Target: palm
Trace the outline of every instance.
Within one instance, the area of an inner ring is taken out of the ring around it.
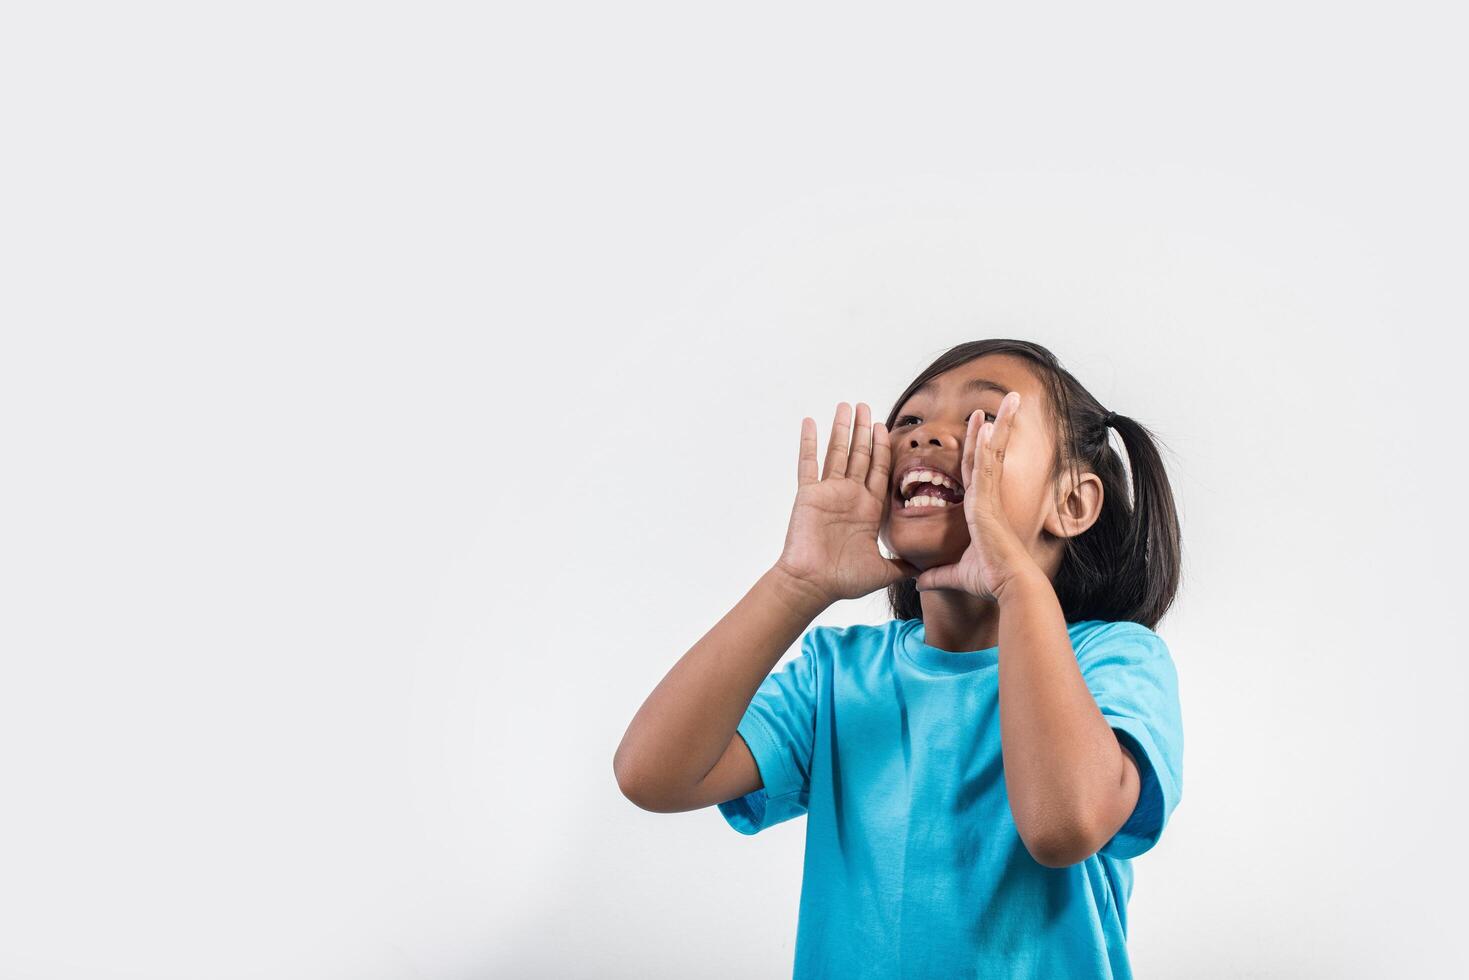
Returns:
[[[901,576],[881,554],[878,547],[878,534],[883,514],[883,503],[861,484],[849,479],[836,479],[804,485],[798,490],[787,535],[785,561],[795,568],[825,574],[835,594],[842,598],[853,598],[886,586]]]
[[[803,420],[798,488],[779,565],[834,599],[856,598],[916,574],[916,569],[901,560],[884,558],[878,548],[878,535],[887,505],[891,455],[885,428],[869,425],[867,405],[858,402],[856,434],[849,449],[846,403],[840,404],[827,454],[825,475],[817,479],[815,426]]]
[[[970,541],[957,562],[935,568],[922,574],[919,578],[918,584],[921,589],[934,588],[959,589],[974,595],[994,598],[1002,578],[1003,567],[1000,563],[989,560],[978,543],[986,537],[976,529],[975,521],[973,495],[966,493],[964,504],[967,525],[970,531]]]

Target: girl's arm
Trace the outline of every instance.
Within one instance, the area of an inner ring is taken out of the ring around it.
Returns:
[[[1000,596],[1000,709],[1003,764],[1008,797],[1018,830],[1032,856],[1045,866],[1058,868],[1077,863],[1099,850],[1127,820],[1137,803],[1141,787],[1138,767],[1102,714],[1081,673],[1058,598],[1051,583],[1039,568],[1008,583]]]
[[[622,793],[641,808],[657,812],[679,812],[733,799],[760,788],[762,783],[752,756],[735,731],[754,694],[776,663],[831,601],[777,564],[763,574],[741,600],[674,665],[636,713],[614,756],[614,771]]]
[[[782,554],[739,603],[677,662],[637,712],[614,756],[614,770],[621,792],[640,807],[659,812],[678,812],[727,801],[762,787],[757,765],[736,729],[755,694],[780,657],[822,611],[837,600],[861,597],[918,571],[903,560],[883,557],[876,538],[888,505],[891,451],[885,426],[870,421],[870,408],[860,401],[856,406],[855,433],[848,403],[838,403],[823,470],[819,474],[815,420],[803,417],[798,462],[798,487]]]
[[[1081,672],[1058,597],[1045,571],[1037,564],[1005,516],[1000,494],[1006,449],[1020,408],[1021,395],[1013,390],[1004,396],[994,422],[981,422],[978,411],[970,416],[961,463],[965,481],[964,506],[971,541],[957,563],[925,569],[917,578],[917,589],[950,588],[993,599],[999,606],[999,693],[1003,765],[1008,798],[1016,828],[1032,856],[1044,866],[1062,867],[1079,862],[1105,845],[1133,812],[1141,792],[1140,772],[1101,712]]]

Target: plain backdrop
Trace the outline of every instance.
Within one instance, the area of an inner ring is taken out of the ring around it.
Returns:
[[[963,5],[262,3],[10,4],[0,19],[0,793],[0,979],[779,978],[792,964],[805,820],[742,837],[713,809],[671,815],[642,812],[618,793],[611,758],[634,712],[661,677],[778,556],[794,492],[801,416],[815,417],[824,447],[837,401],[867,401],[881,417],[913,375],[951,344],[995,335],[1044,343],[1102,402],[1157,432],[1181,510],[1185,568],[1177,605],[1159,626],[1178,666],[1186,737],[1184,793],[1161,842],[1136,861],[1129,948],[1139,978],[1464,976],[1465,875],[1464,400],[1466,224],[1463,26],[1448,4],[1272,3]],[[890,615],[879,595],[834,606],[819,623],[878,623]]]

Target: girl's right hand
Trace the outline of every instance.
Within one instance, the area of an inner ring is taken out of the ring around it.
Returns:
[[[822,474],[818,479],[816,424],[810,417],[803,417],[798,472],[798,487],[783,551],[775,566],[829,601],[857,598],[906,578],[918,576],[920,570],[902,560],[884,558],[878,548],[878,532],[888,510],[891,455],[889,436],[883,423],[870,423],[870,410],[864,402],[856,403],[856,439],[852,439],[851,413],[847,402],[838,404]]]

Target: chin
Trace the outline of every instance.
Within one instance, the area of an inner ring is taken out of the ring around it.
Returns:
[[[957,552],[943,546],[941,542],[934,542],[927,547],[911,543],[895,546],[889,545],[887,550],[891,554],[920,569],[956,562],[962,554],[962,548]]]
[[[895,533],[890,530],[884,537],[882,543],[890,553],[917,567],[922,568],[957,562],[970,543],[967,531],[961,531],[955,536],[953,528],[946,528],[937,523],[921,522],[927,527],[907,527]]]

